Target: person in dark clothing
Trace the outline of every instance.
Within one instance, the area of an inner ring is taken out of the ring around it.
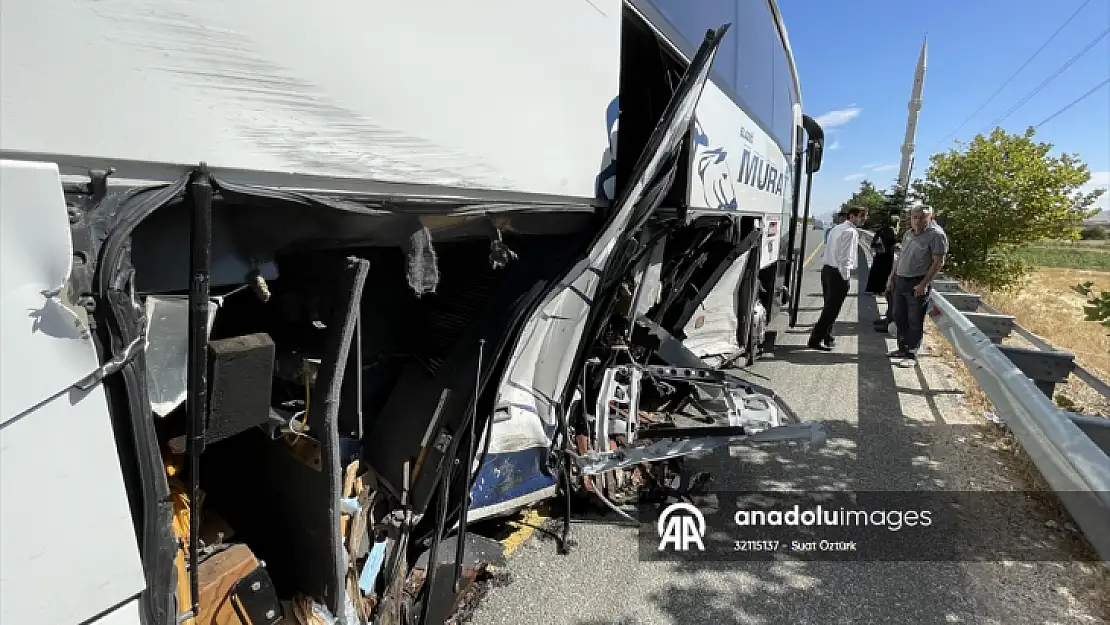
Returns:
[[[899,218],[892,216],[874,236],[872,246],[873,259],[866,288],[866,292],[876,295],[883,294],[886,302],[885,314],[874,321],[874,328],[877,332],[886,333],[894,319],[894,310],[892,294],[885,288],[894,264]]]
[[[893,266],[894,250],[897,240],[895,230],[892,226],[892,219],[888,219],[874,235],[871,246],[872,259],[865,291],[873,295],[880,295],[886,292],[886,284]]]

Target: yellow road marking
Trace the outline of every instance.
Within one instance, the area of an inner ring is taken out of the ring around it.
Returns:
[[[503,548],[503,553],[507,557],[524,544],[547,517],[543,511],[535,509],[531,509],[522,516],[519,521],[513,521],[509,524],[517,526],[517,530],[501,541]]]
[[[824,243],[822,241],[804,262],[803,267],[807,266],[811,263],[822,248]]]

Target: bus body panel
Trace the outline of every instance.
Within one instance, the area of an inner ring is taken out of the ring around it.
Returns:
[[[351,178],[368,181],[541,194],[595,202],[598,175],[609,146],[606,112],[619,87],[620,0],[514,2],[510,0],[391,2],[387,0],[324,0],[309,5],[294,1],[136,0],[0,0],[0,151],[187,165],[205,162],[212,168]]]
[[[98,382],[86,390],[74,386],[101,367],[83,311],[70,308],[64,288],[69,278],[74,253],[58,168],[50,164],[0,161],[0,305],[2,312],[0,343],[4,345],[0,384],[3,389],[0,418],[0,586],[0,623],[80,623],[141,593],[145,582],[105,391]],[[109,623],[138,623],[123,613]]]
[[[88,625],[141,625],[143,622],[140,612],[141,606],[140,600],[136,598],[104,615],[95,621],[91,621]]]
[[[760,259],[760,269],[778,261],[783,227],[783,207],[792,192],[790,166],[793,154],[784,154],[771,137],[762,131],[743,110],[733,103],[716,85],[708,84],[698,108],[690,203],[691,209],[715,209],[720,211],[765,214],[764,236]]]
[[[688,62],[706,30],[732,20],[733,26],[722,43],[696,109],[693,152],[689,172],[679,172],[690,180],[689,206],[691,214],[727,213],[757,218],[764,232],[759,252],[760,278],[767,290],[761,296],[764,326],[778,313],[778,295],[782,291],[786,272],[785,243],[792,212],[794,137],[801,125],[801,110],[792,63],[772,2],[717,0],[694,7],[685,0],[627,0],[629,4],[669,46]],[[491,451],[481,468],[473,493],[475,518],[509,512],[548,497],[556,491],[556,477],[544,466],[556,423],[547,403],[520,385],[510,384],[502,403],[513,407],[492,422]],[[683,345],[700,358],[731,357],[740,351],[738,328],[749,321],[755,310],[740,310],[739,290],[753,253],[745,253],[735,260],[683,328]],[[736,92],[724,85],[739,78],[751,85],[773,84],[774,93],[753,101],[763,109],[765,119],[757,122],[738,102]],[[770,69],[754,77],[738,68],[741,63],[762,64]],[[755,42],[764,58],[742,58]],[[616,111],[610,111],[610,132],[619,132]],[[575,313],[560,311],[563,319]]]

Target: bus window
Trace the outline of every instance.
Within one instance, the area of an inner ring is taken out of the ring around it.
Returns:
[[[690,53],[695,50],[705,36],[706,31],[727,23],[733,24],[721,42],[714,62],[712,74],[717,82],[723,81],[730,90],[735,80],[737,60],[737,45],[739,29],[736,0],[698,0],[694,2],[687,0],[649,0],[650,4],[656,8],[685,41],[675,43]]]
[[[776,34],[773,57],[774,61],[774,91],[773,114],[771,126],[771,133],[776,141],[786,153],[790,153],[791,141],[794,131],[793,106],[797,99],[795,92],[793,76],[785,48]]]
[[[769,2],[764,0],[633,0],[632,4],[644,11],[649,20],[667,22],[656,25],[687,55],[691,55],[707,31],[725,23],[733,24],[721,44],[714,64],[713,81],[774,139],[784,153],[790,154],[793,123],[792,106],[798,97],[794,94],[793,77]]]
[[[736,25],[739,44],[734,90],[744,101],[749,109],[749,115],[758,118],[766,128],[770,129],[774,119],[774,69],[772,60],[777,39],[777,29],[767,1],[742,1],[736,3],[739,13]]]

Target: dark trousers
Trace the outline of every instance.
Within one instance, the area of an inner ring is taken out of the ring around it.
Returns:
[[[839,315],[850,288],[850,283],[842,277],[838,269],[829,265],[825,265],[822,270],[821,279],[824,302],[821,314],[810,335],[810,341],[818,341],[833,337],[831,331],[834,323]]]
[[[922,340],[924,320],[927,312],[928,296],[928,290],[921,296],[914,295],[914,289],[921,281],[924,276],[912,277],[895,276],[893,294],[894,319],[897,329],[897,343],[900,350],[914,352],[919,348]]]

